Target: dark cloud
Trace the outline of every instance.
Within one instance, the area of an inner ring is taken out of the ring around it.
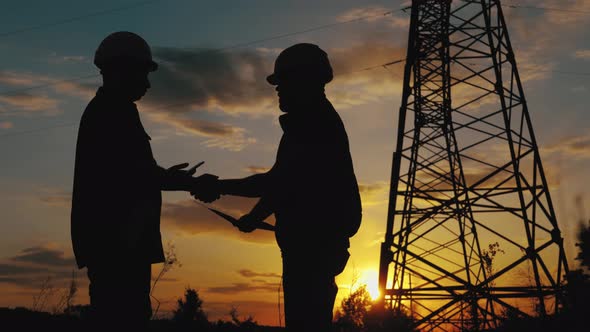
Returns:
[[[59,250],[53,249],[38,246],[23,249],[20,254],[11,258],[12,261],[19,262],[32,263],[46,266],[59,267],[74,267],[76,263],[74,257],[65,257],[65,253]]]
[[[281,275],[276,273],[264,273],[256,272],[246,269],[241,269],[243,270],[239,270],[238,273],[243,276],[249,278],[262,277],[266,277],[281,278]]]
[[[193,200],[183,201],[163,204],[162,214],[163,226],[170,227],[193,235],[204,234],[217,234],[222,236],[226,236],[245,241],[263,243],[274,243],[274,233],[263,230],[258,230],[251,233],[243,233],[228,222],[217,215],[210,211],[204,206]],[[256,203],[257,199],[246,198],[231,196],[224,196],[211,206],[237,218],[249,212],[252,207]]]
[[[48,270],[42,267],[28,266],[21,266],[12,264],[0,263],[0,276],[4,277],[25,274],[44,272]]]
[[[10,283],[18,286],[32,288],[37,288],[47,280],[50,280],[53,285],[65,285],[67,281],[71,279],[72,273],[78,270],[73,257],[67,257],[63,251],[42,246],[36,246],[23,249],[18,255],[11,257],[0,263],[0,282],[5,283]]]
[[[274,89],[264,79],[270,72],[274,60],[259,52],[248,50],[223,52],[207,49],[187,49],[158,47],[154,49],[154,55],[160,63],[159,69],[152,74],[152,88],[145,98],[146,102],[159,105],[178,104],[184,104],[199,108],[219,107],[226,112],[232,113],[236,107],[253,106],[259,106],[262,99],[274,100]],[[189,107],[171,109],[172,112],[185,112]]]
[[[266,82],[266,77],[272,70],[276,54],[257,50],[239,50],[217,51],[205,49],[155,48],[154,53],[161,65],[158,71],[154,72],[151,79],[153,88],[142,100],[151,105],[166,108],[165,113],[185,113],[193,109],[221,110],[226,113],[274,114],[277,107],[275,89]],[[385,91],[390,92],[389,87],[382,84],[398,81],[390,75],[376,75],[370,72],[358,72],[363,68],[378,66],[406,56],[405,46],[381,41],[369,41],[364,43],[345,48],[325,49],[329,54],[336,78],[330,85],[332,97],[337,104],[359,104],[373,99],[375,94],[379,95]],[[392,66],[389,71],[401,73],[403,66]],[[182,105],[183,107],[168,108],[167,105]],[[350,91],[350,84],[355,86],[354,91]]]

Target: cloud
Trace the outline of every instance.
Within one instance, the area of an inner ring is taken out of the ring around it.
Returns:
[[[229,51],[200,50],[168,48],[156,48],[154,53],[161,63],[160,69],[153,73],[152,82],[153,87],[143,100],[152,111],[168,113],[187,113],[195,109],[232,115],[245,114],[250,116],[275,115],[277,107],[275,89],[265,81],[266,76],[272,71],[276,50],[272,51],[261,49],[242,51]],[[336,77],[328,87],[331,99],[340,107],[362,104],[390,94],[392,90],[390,83],[400,82],[394,78],[385,69],[379,68],[378,73],[358,70],[390,62],[395,59],[405,57],[405,46],[391,44],[387,42],[373,41],[342,48],[327,49]],[[401,73],[401,70],[391,66],[390,71]],[[180,105],[185,107],[166,108],[166,105]],[[172,116],[163,118],[172,122]]]
[[[35,273],[43,272],[45,270],[43,267],[21,266],[12,264],[0,263],[0,275],[5,276],[9,275],[8,276],[24,274]]]
[[[173,103],[187,105],[187,107],[170,109],[170,112],[183,113],[195,108],[221,111],[230,114],[247,113],[252,114],[271,113],[276,105],[273,88],[263,79],[271,72],[274,59],[262,53],[254,50],[232,51],[223,52],[210,49],[187,49],[158,47],[154,49],[154,55],[161,65],[158,70],[152,74],[152,87],[144,102],[161,106]]]
[[[262,273],[253,271],[248,269],[242,269],[237,272],[242,276],[250,279],[250,282],[246,282],[234,283],[228,286],[223,286],[211,287],[207,289],[208,292],[222,294],[235,294],[241,292],[251,292],[255,291],[276,292],[280,284],[279,281],[274,281],[270,282],[262,278],[272,278],[274,279],[283,277],[280,274],[269,272]]]
[[[31,88],[40,87],[46,87],[55,93],[63,94],[80,97],[88,99],[93,95],[96,89],[96,84],[88,82],[74,81],[65,81],[61,79],[39,74],[35,74],[26,72],[0,71],[0,84],[17,88],[12,90],[6,90],[0,93],[0,113],[3,109],[10,108],[17,108],[22,114],[39,113],[46,115],[56,115],[62,113],[58,108],[60,103],[59,99],[51,96],[47,93],[47,89],[41,90]]]
[[[274,243],[274,233],[263,230],[258,230],[251,233],[242,233],[228,222],[207,209],[205,206],[199,204],[193,200],[182,201],[163,204],[162,213],[162,224],[166,227],[170,227],[187,234],[194,235],[213,234],[231,238],[242,241],[266,244],[270,244]],[[257,199],[246,198],[231,196],[224,196],[211,206],[237,218],[250,211]]]
[[[0,95],[0,104],[3,104],[11,108],[17,108],[24,111],[32,112],[47,111],[45,112],[55,113],[57,110],[57,106],[59,103],[57,99],[51,98],[45,95],[36,94],[25,92],[19,92],[17,93],[4,95]]]
[[[378,6],[369,6],[367,7],[351,9],[341,14],[337,18],[337,22],[344,22],[360,20],[370,23],[378,22],[383,23],[395,28],[407,28],[409,25],[409,15],[399,16],[390,9]]]
[[[403,80],[403,63],[384,67],[382,65],[407,57],[405,46],[397,45],[381,41],[370,41],[344,48],[336,48],[328,51],[334,71],[335,79],[326,87],[327,95],[335,106],[339,110],[370,103],[391,97],[392,93],[401,92]]]
[[[159,70],[151,74],[152,89],[140,102],[141,109],[157,122],[171,126],[183,133],[205,137],[204,146],[238,150],[256,142],[256,138],[251,136],[246,129],[220,121],[210,121],[211,115],[233,118],[239,115],[275,117],[278,106],[275,89],[264,80],[272,69],[277,50],[258,49],[218,51],[205,49],[154,48],[154,55],[160,64]],[[381,68],[371,71],[357,71],[364,68],[389,62],[394,58],[405,57],[405,47],[382,42],[367,42],[362,44],[328,50],[337,78],[328,86],[329,97],[338,108],[360,105],[385,97],[389,97],[392,91],[399,91],[394,86],[402,80],[391,77],[391,73]],[[49,85],[55,93],[89,99],[94,95],[96,88],[96,78],[90,77],[86,80],[65,81],[42,75],[0,71],[0,83],[27,88],[31,86]],[[0,101],[30,111],[57,107],[57,100],[43,95],[22,92],[18,94],[1,97]],[[401,72],[399,68],[391,67],[390,72]]]
[[[238,271],[239,274],[247,278],[266,277],[281,278],[281,275],[276,273],[265,273],[255,272],[248,269],[243,269]]]
[[[590,50],[586,50],[588,49],[584,50],[577,50],[574,54],[574,56],[575,58],[589,60],[590,58]]]
[[[43,80],[45,78],[29,73],[19,73],[11,71],[0,71],[0,83],[3,84],[13,86],[28,86],[36,84]]]
[[[361,195],[361,199],[363,207],[376,206],[387,204],[389,198],[388,195],[389,188],[389,184],[385,182],[375,182],[377,183],[363,184],[359,184],[359,191]]]
[[[570,0],[566,1],[560,0],[546,0],[540,6],[548,8],[554,8],[559,10],[546,10],[544,15],[549,23],[569,26],[567,27],[579,28],[579,24],[590,21],[587,14],[590,10],[590,3],[586,0]]]
[[[0,264],[0,282],[8,283],[27,288],[39,288],[46,280],[50,280],[52,285],[65,285],[72,276],[72,271],[78,270],[74,258],[70,256],[67,256],[65,252],[50,245],[44,245],[25,248],[16,255],[5,259]]]
[[[151,116],[154,121],[171,125],[176,129],[176,134],[185,133],[208,138],[201,143],[205,146],[224,149],[232,151],[239,151],[252,144],[257,142],[256,138],[249,136],[247,131],[243,128],[223,123],[199,119],[194,119],[187,116],[167,114],[155,114]]]
[[[17,262],[30,263],[47,266],[58,267],[72,267],[76,265],[74,257],[65,257],[65,253],[63,251],[40,246],[36,246],[23,249],[20,254],[11,258],[11,260]]]
[[[55,53],[50,56],[50,57],[48,61],[49,63],[54,64],[78,63],[92,63],[91,59],[87,56],[77,55],[59,55]]]
[[[221,294],[236,294],[242,292],[253,292],[257,291],[270,292],[276,292],[279,286],[279,282],[275,283],[257,282],[259,283],[234,283],[229,286],[223,286],[213,287],[207,288],[207,292]]]
[[[581,159],[590,158],[590,135],[581,135],[579,136],[572,136],[564,138],[560,140],[556,143],[548,145],[541,150],[552,153],[559,153],[564,154],[572,158]]]

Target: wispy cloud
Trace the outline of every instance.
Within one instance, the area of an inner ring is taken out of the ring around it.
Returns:
[[[226,294],[235,294],[243,292],[255,292],[259,291],[268,292],[276,292],[278,288],[279,284],[278,282],[274,283],[264,283],[260,282],[258,283],[234,283],[228,286],[220,286],[207,288],[207,291],[211,293]]]
[[[8,283],[27,288],[36,288],[49,278],[55,284],[65,284],[67,280],[71,278],[72,272],[77,270],[74,258],[70,255],[68,255],[62,250],[52,245],[41,245],[26,248],[20,251],[17,255],[6,258],[0,262],[0,282]]]
[[[93,95],[96,89],[96,85],[88,82],[76,81],[66,81],[45,75],[26,72],[4,71],[0,71],[0,84],[10,87],[0,93],[0,112],[21,113],[24,115],[32,114],[55,115],[62,113],[59,107],[61,100],[56,96],[50,95],[50,91],[56,94],[80,97],[88,99]]]
[[[36,246],[23,249],[19,254],[11,258],[12,261],[19,262],[31,263],[36,264],[47,266],[60,267],[70,267],[74,266],[75,262],[74,257],[66,257],[64,252],[57,249],[40,246]]]
[[[402,13],[398,16],[398,12],[393,12],[391,8],[387,8],[378,6],[367,6],[369,7],[355,8],[351,9],[338,15],[337,20],[339,22],[346,22],[356,20],[372,23],[377,22],[385,24],[395,28],[407,28],[409,25],[409,16]]]
[[[389,184],[383,181],[382,182],[378,182],[366,184],[359,184],[359,191],[361,195],[363,207],[386,205],[388,201]]]
[[[247,131],[243,128],[224,123],[200,119],[190,118],[187,115],[159,113],[157,114],[151,114],[151,119],[157,122],[173,126],[176,130],[176,134],[187,134],[199,136],[207,138],[202,144],[207,147],[224,149],[232,151],[239,151],[252,144],[256,143],[257,139],[249,135]]]
[[[590,135],[580,135],[578,136],[572,136],[564,138],[553,144],[547,146],[542,149],[543,151],[553,153],[558,153],[567,155],[570,158],[579,159],[583,159],[590,158]]]
[[[584,49],[586,50],[578,50],[574,53],[574,57],[580,59],[590,60],[590,50]]]
[[[247,282],[239,282],[226,286],[221,286],[211,287],[207,289],[208,292],[222,294],[236,294],[242,292],[255,292],[259,291],[266,292],[276,292],[279,286],[280,280],[275,280],[282,277],[279,273],[265,272],[257,272],[247,269],[236,271],[242,276],[250,280]],[[273,281],[269,281],[264,278],[271,278]]]
[[[6,108],[11,110],[17,109],[26,112],[42,112],[55,114],[57,112],[58,100],[41,94],[36,94],[25,92],[13,93],[15,94],[0,95],[0,108],[3,103]]]
[[[276,278],[280,278],[281,276],[280,274],[269,272],[257,272],[247,269],[243,269],[238,271],[239,274],[247,278],[266,277]]]

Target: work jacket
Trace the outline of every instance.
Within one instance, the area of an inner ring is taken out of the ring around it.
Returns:
[[[144,130],[135,104],[103,88],[99,88],[95,96],[87,106],[82,116],[79,128],[76,149],[71,216],[71,236],[74,253],[79,268],[95,264],[108,264],[112,262],[156,263],[164,260],[160,230],[161,190],[165,170],[157,165],[152,153],[149,136]]]
[[[291,112],[278,117],[283,133],[278,149],[275,163],[266,178],[268,191],[264,195],[271,206],[276,218],[275,234],[278,245],[284,252],[308,250],[313,253],[321,248],[334,248],[345,251],[349,245],[349,240],[357,231],[361,222],[362,212],[360,195],[351,157],[348,138],[342,120],[330,102],[324,98],[319,100],[313,109],[302,112]]]

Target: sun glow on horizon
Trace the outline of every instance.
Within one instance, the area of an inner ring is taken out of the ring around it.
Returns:
[[[362,284],[366,285],[366,289],[368,292],[370,296],[373,301],[377,300],[380,296],[380,293],[378,285],[378,274],[376,270],[366,270],[363,274],[363,279],[361,283]]]

